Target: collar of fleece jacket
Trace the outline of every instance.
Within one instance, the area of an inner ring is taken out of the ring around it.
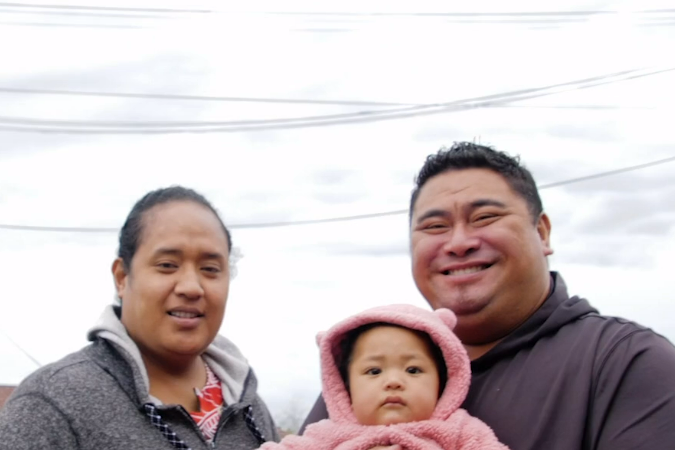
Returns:
[[[427,333],[441,349],[448,371],[448,381],[431,419],[438,420],[445,420],[458,409],[466,397],[471,379],[470,362],[464,347],[452,331],[456,323],[456,316],[449,309],[441,309],[430,311],[410,305],[390,305],[370,309],[349,318],[337,324],[327,331],[317,334],[317,340],[320,350],[322,372],[323,394],[331,420],[338,423],[358,423],[352,410],[349,396],[336,364],[336,359],[340,350],[340,342],[348,331],[369,323],[382,322],[395,324]]]

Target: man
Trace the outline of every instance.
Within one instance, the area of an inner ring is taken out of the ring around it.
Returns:
[[[626,320],[602,316],[583,298],[569,297],[561,275],[549,271],[546,257],[552,253],[550,242],[551,222],[545,213],[532,176],[515,158],[481,145],[459,143],[428,157],[416,180],[410,207],[410,232],[413,276],[415,283],[432,308],[448,307],[458,316],[457,332],[472,360],[472,386],[463,407],[493,428],[499,440],[514,450],[622,450],[675,448],[675,348],[664,338],[646,328]],[[327,416],[321,398],[305,422],[309,424]]]

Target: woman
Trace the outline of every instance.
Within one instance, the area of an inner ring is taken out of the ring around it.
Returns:
[[[217,335],[224,315],[230,281],[229,258],[232,246],[230,234],[212,205],[198,193],[182,187],[171,187],[150,192],[135,204],[120,232],[118,255],[111,268],[121,305],[107,307],[98,323],[87,335],[93,344],[33,373],[19,386],[0,413],[0,449],[200,449],[255,449],[267,440],[279,440],[268,409],[256,394],[256,378],[240,351],[228,339]]]

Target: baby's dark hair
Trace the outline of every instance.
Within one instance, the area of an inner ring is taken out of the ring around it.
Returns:
[[[436,345],[428,334],[422,331],[413,329],[397,324],[385,322],[376,322],[360,326],[346,333],[340,342],[339,349],[339,353],[336,358],[336,362],[339,372],[348,392],[350,387],[349,382],[349,367],[353,358],[353,352],[356,342],[361,335],[370,330],[379,327],[392,327],[404,329],[413,332],[425,342],[429,350],[436,367],[439,378],[439,390],[438,397],[440,398],[444,390],[447,383],[447,367],[440,347]]]

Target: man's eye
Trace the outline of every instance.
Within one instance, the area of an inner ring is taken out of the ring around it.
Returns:
[[[169,262],[162,262],[157,265],[157,266],[162,269],[173,269],[177,267],[177,265],[173,263]]]
[[[204,267],[202,270],[206,271],[210,273],[219,273],[221,268],[212,266],[206,266],[208,267]]]
[[[499,216],[495,214],[489,213],[486,213],[478,215],[474,218],[474,221],[478,222],[487,221],[498,218]]]
[[[419,367],[411,366],[413,367],[409,367],[406,369],[407,373],[413,374],[417,374],[422,373],[422,371]]]

